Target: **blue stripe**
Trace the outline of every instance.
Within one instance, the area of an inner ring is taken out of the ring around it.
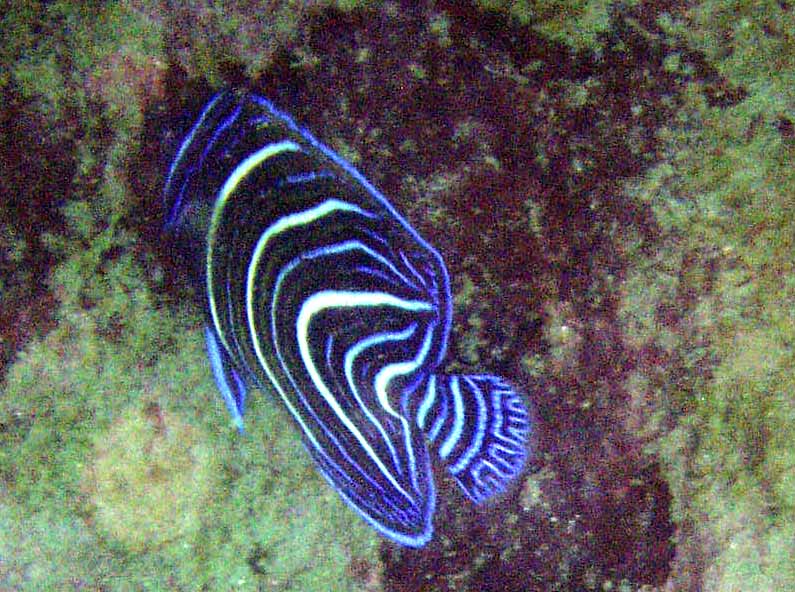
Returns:
[[[425,421],[428,413],[431,409],[436,399],[436,375],[431,375],[429,379],[425,397],[420,405],[417,415],[417,424],[421,429],[425,429]]]
[[[442,399],[442,410],[440,414],[435,421],[428,435],[430,441],[434,443],[447,419],[448,407],[448,400],[446,397]]]
[[[474,415],[475,419],[474,435],[470,444],[466,451],[462,454],[458,461],[450,467],[451,474],[456,475],[467,467],[476,454],[480,453],[486,431],[487,411],[486,405],[482,394],[479,388],[471,378],[465,378],[465,381],[470,388],[470,392],[474,394],[477,405],[477,413]]]
[[[173,161],[166,178],[164,186],[163,195],[167,196],[171,190],[171,186],[176,170],[181,164],[189,147],[192,143],[198,131],[204,124],[207,117],[221,97],[225,95],[223,91],[213,97],[204,108],[199,117],[182,143]],[[173,214],[174,208],[170,210],[169,220]]]
[[[447,437],[440,447],[439,454],[442,459],[446,459],[452,451],[454,447],[460,439],[464,424],[464,408],[460,390],[459,381],[458,376],[452,376],[450,380],[450,387],[453,397],[453,424]]]

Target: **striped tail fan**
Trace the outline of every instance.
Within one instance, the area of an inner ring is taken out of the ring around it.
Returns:
[[[425,395],[420,402],[415,415],[418,427],[425,432],[431,445],[466,495],[477,504],[503,491],[522,470],[527,456],[526,448],[531,428],[530,418],[523,399],[504,379],[490,375],[435,375],[430,378]]]
[[[228,410],[242,432],[248,386],[275,391],[299,429],[305,446],[323,476],[350,506],[380,533],[401,544],[418,548],[431,540],[435,492],[430,466],[432,452],[445,464],[468,497],[479,503],[504,490],[523,468],[531,425],[525,402],[503,379],[489,375],[451,376],[436,373],[444,361],[451,324],[451,299],[448,274],[442,258],[359,172],[262,97],[242,91],[223,91],[207,104],[179,149],[167,177],[164,192],[167,232],[196,255],[192,270],[207,293],[208,323],[205,336],[212,371]]]

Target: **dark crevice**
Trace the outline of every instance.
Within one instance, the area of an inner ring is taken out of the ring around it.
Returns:
[[[71,193],[76,167],[74,156],[75,134],[68,129],[54,134],[49,125],[36,111],[34,106],[26,102],[13,86],[5,87],[0,122],[0,225],[4,241],[11,240],[17,243],[13,249],[4,243],[0,258],[3,304],[0,314],[0,373],[11,359],[31,338],[45,334],[51,326],[55,299],[48,286],[47,276],[57,259],[46,246],[43,237],[45,233],[57,234],[65,231],[64,222],[59,209]]]

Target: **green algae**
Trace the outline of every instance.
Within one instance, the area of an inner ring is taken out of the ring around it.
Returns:
[[[629,389],[653,400],[654,418],[648,425],[659,437],[650,448],[664,461],[674,496],[674,509],[682,552],[673,577],[686,578],[680,569],[700,555],[716,558],[702,565],[704,590],[789,589],[795,585],[795,571],[790,560],[795,549],[792,486],[795,469],[795,390],[793,344],[795,338],[792,248],[795,231],[793,143],[781,133],[780,118],[791,119],[793,65],[789,45],[793,23],[791,13],[775,3],[764,4],[702,2],[689,10],[686,17],[661,19],[672,40],[702,49],[723,76],[744,92],[715,91],[707,84],[693,84],[677,121],[661,131],[671,156],[644,178],[640,195],[653,208],[662,232],[653,258],[639,257],[625,286],[623,315],[627,338],[642,347],[664,350],[670,362]],[[695,550],[686,537],[703,542]],[[666,307],[677,312],[663,321]],[[674,425],[672,432],[661,426]]]
[[[124,177],[139,136],[147,83],[156,94],[165,61],[163,15],[145,3],[109,3],[96,14],[84,4],[30,2],[7,12],[2,21],[4,44],[0,86],[14,85],[46,119],[57,136],[77,138],[75,194],[63,209],[67,228],[49,233],[45,241],[61,262],[47,277],[57,301],[57,328],[28,347],[8,373],[0,403],[0,588],[39,589],[90,586],[107,588],[344,589],[364,585],[347,568],[357,560],[377,572],[374,536],[349,513],[313,470],[283,414],[255,393],[245,438],[236,437],[211,383],[202,351],[197,312],[166,305],[151,289],[159,280],[152,260],[135,253],[140,236],[123,223],[134,201]],[[632,349],[659,352],[660,363],[641,366],[623,384],[630,395],[629,423],[663,464],[673,495],[679,553],[670,585],[686,582],[693,571],[707,590],[786,589],[795,587],[791,556],[795,545],[793,365],[793,221],[792,135],[785,132],[793,117],[792,15],[777,3],[703,2],[680,14],[664,14],[657,20],[674,47],[700,50],[728,83],[690,82],[676,117],[657,133],[664,144],[664,162],[627,186],[627,195],[651,209],[660,234],[650,246],[648,237],[623,236],[631,266],[620,286],[623,337]],[[240,10],[211,5],[195,20],[195,2],[181,2],[176,13],[186,24],[175,33],[178,62],[190,73],[221,82],[225,60],[242,60],[249,75],[262,74],[279,48],[297,40],[311,10],[293,3],[273,3],[275,19],[237,36],[248,20]],[[612,3],[480,2],[575,49],[599,49]],[[551,352],[526,358],[529,373],[574,371],[580,336],[569,302],[556,302],[546,301],[544,335]],[[455,169],[405,181],[414,217],[453,234],[461,223],[441,198],[461,190],[464,171]],[[461,325],[457,359],[474,366],[495,354],[481,334],[487,299],[468,275],[455,278],[457,318],[470,319]],[[10,225],[3,226],[3,283],[18,293],[35,280],[9,271],[27,247]],[[570,536],[572,518],[551,515],[561,540],[574,542],[560,561],[555,589],[568,590],[582,541]],[[540,485],[554,481],[549,471],[526,482],[523,498],[529,506],[550,509]],[[605,577],[597,565],[586,570],[588,589],[633,589],[629,581]],[[448,16],[431,19],[429,29],[441,48],[451,44]],[[691,76],[692,68],[678,51],[665,57],[665,71]],[[565,89],[571,105],[588,105],[588,82]],[[542,237],[543,206],[531,206],[527,221],[534,236]],[[147,516],[121,492],[141,492],[138,501],[163,505]],[[477,153],[478,168],[499,165],[487,144]],[[525,86],[529,77],[505,67],[498,71]],[[452,587],[464,589],[472,575],[451,575]],[[475,127],[460,124],[460,144],[468,143]],[[363,2],[335,2],[341,10],[359,9]],[[306,59],[295,67],[312,70],[318,60]],[[427,73],[408,66],[420,83]],[[129,450],[116,445],[126,434]]]
[[[140,138],[145,106],[158,94],[164,64],[162,14],[145,3],[109,3],[99,6],[31,2],[6,11],[1,26],[12,41],[4,46],[1,84],[18,92],[29,109],[40,113],[56,137],[73,139],[74,178],[64,180],[59,216],[64,224],[48,228],[40,239],[57,263],[41,277],[25,279],[12,265],[27,248],[3,212],[3,278],[6,299],[22,300],[21,290],[35,282],[48,287],[54,328],[42,337],[34,338],[8,367],[0,396],[0,588],[27,590],[79,588],[109,589],[304,590],[353,590],[378,588],[377,536],[357,518],[315,472],[296,434],[270,394],[254,393],[245,438],[236,433],[211,381],[199,328],[200,312],[163,299],[166,280],[155,258],[141,248],[141,236],[133,219],[138,200],[127,181]],[[285,8],[274,27],[292,30],[297,22]]]
[[[91,503],[98,532],[123,544],[128,551],[139,552],[151,547],[157,548],[169,542],[188,539],[194,536],[201,523],[199,518],[214,488],[217,472],[210,450],[206,443],[206,436],[172,414],[161,411],[156,403],[142,410],[138,402],[122,412],[106,433],[96,435],[91,463],[87,465],[82,481]]]
[[[62,590],[79,588],[92,579],[86,576],[92,571],[108,571],[111,567],[103,556],[96,554],[97,539],[78,516],[65,514],[54,507],[43,509],[33,512],[24,510],[0,493],[0,532],[4,533],[0,540],[0,584],[4,590]]]
[[[557,0],[552,2],[535,0],[478,0],[477,4],[483,10],[505,13],[522,25],[529,25],[546,37],[567,44],[575,50],[592,49],[600,47],[599,37],[610,30],[610,13],[625,7],[620,3],[609,0],[577,0],[573,1]],[[626,6],[633,6],[636,2],[629,2]]]
[[[43,339],[30,344],[8,371],[0,403],[0,479],[17,510],[6,518],[12,525],[5,534],[18,551],[2,555],[4,578],[0,584],[28,589],[59,588],[73,581],[115,589],[142,586],[160,588],[173,580],[190,589],[198,583],[208,589],[259,589],[263,584],[285,590],[361,588],[348,569],[353,559],[378,568],[373,552],[378,538],[343,505],[315,472],[282,410],[256,392],[247,423],[250,436],[237,437],[211,381],[195,316],[184,309],[165,311],[149,288],[142,267],[129,252],[107,259],[108,249],[124,244],[131,237],[100,231],[88,202],[71,202],[64,210],[70,234],[56,242],[66,251],[51,276],[60,300],[57,327]],[[35,540],[21,527],[42,512],[56,512],[68,536],[57,529],[33,531],[45,541]],[[36,563],[34,549],[47,548],[40,561],[57,552],[59,541],[70,545],[71,552],[46,567]],[[257,560],[258,548],[268,551]]]
[[[352,514],[314,471],[284,413],[258,393],[247,421],[248,437],[237,436],[215,391],[205,363],[199,330],[177,331],[172,346],[163,349],[153,365],[141,360],[127,346],[99,338],[89,314],[63,334],[51,335],[31,348],[11,369],[3,393],[0,420],[3,426],[0,473],[15,511],[9,511],[4,535],[15,552],[0,550],[1,584],[26,589],[59,588],[74,580],[118,590],[143,585],[159,588],[174,580],[188,589],[199,584],[207,589],[257,589],[265,584],[285,590],[327,589],[360,590],[348,567],[353,559],[368,562],[377,573],[376,536]],[[41,519],[59,527],[28,530],[27,524]],[[147,321],[161,328],[167,326],[152,309]],[[69,546],[70,552],[50,561],[61,543]]]
[[[30,248],[27,242],[11,222],[4,209],[0,209],[0,296],[0,302],[6,310],[26,296],[32,291],[34,280],[31,273],[20,273],[19,269],[25,259],[25,255]],[[13,356],[15,344],[10,335],[1,335],[0,340],[0,370],[4,367],[5,363]]]

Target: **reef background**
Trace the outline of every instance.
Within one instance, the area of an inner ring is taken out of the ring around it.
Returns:
[[[0,30],[0,332],[0,590],[424,590],[779,591],[795,589],[795,166],[795,8],[788,2],[495,1],[459,2],[249,1],[228,9],[215,2],[2,2]],[[422,551],[403,550],[381,540],[350,512],[314,471],[285,415],[268,393],[253,393],[243,439],[232,428],[205,361],[197,297],[158,240],[160,189],[176,136],[160,124],[175,108],[188,110],[201,78],[215,86],[247,80],[359,167],[442,253],[450,268],[456,299],[451,368],[497,368],[526,390],[537,411],[536,460],[518,489],[485,508],[474,510],[440,473],[437,538]]]

